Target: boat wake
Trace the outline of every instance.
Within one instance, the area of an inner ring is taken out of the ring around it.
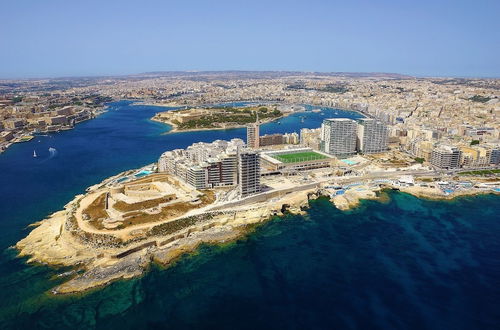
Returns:
[[[57,149],[51,147],[48,149],[49,153],[48,157],[41,159],[40,163],[41,162],[45,162],[57,156],[58,154],[58,153]],[[40,160],[40,155],[37,155],[36,151],[34,151],[33,156],[35,158],[39,158]]]
[[[57,156],[58,153],[56,149],[52,147],[51,147],[48,149],[50,154],[48,159],[55,158],[53,157]]]

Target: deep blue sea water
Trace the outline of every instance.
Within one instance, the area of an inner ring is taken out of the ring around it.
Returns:
[[[246,238],[221,246],[204,246],[166,270],[153,266],[143,278],[117,282],[107,287],[77,296],[53,296],[46,293],[61,280],[53,277],[62,271],[43,266],[28,266],[10,247],[29,232],[26,226],[59,209],[85,188],[121,171],[151,163],[165,150],[186,146],[194,142],[237,137],[244,138],[244,129],[167,134],[168,127],[148,119],[163,108],[134,105],[124,101],[112,104],[108,112],[96,119],[80,124],[73,130],[37,138],[27,143],[15,145],[0,157],[0,328],[38,329],[144,329],[241,329],[498,329],[500,324],[500,197],[491,195],[461,198],[451,201],[422,200],[406,194],[390,192],[386,202],[366,201],[357,209],[345,212],[338,210],[325,200],[313,201],[307,215],[275,218],[257,228]],[[302,127],[318,127],[324,118],[358,114],[325,109],[323,114],[308,112],[304,124],[299,118],[305,114],[297,114],[281,120],[281,125],[274,123],[264,125],[262,133],[298,131]],[[56,148],[57,153],[49,153],[48,147]],[[40,157],[34,160],[33,149]]]

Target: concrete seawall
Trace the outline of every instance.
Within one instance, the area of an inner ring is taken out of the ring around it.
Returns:
[[[228,208],[242,206],[247,204],[251,204],[265,202],[273,198],[280,197],[287,194],[311,189],[316,189],[321,187],[321,183],[309,183],[311,184],[306,184],[299,186],[297,186],[280,190],[275,190],[258,194],[238,201],[232,202],[222,205],[211,208],[211,210],[227,209]]]

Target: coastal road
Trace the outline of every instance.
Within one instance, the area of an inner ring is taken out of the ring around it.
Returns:
[[[381,179],[394,179],[399,177],[408,175],[417,176],[427,176],[438,175],[439,173],[433,170],[413,170],[409,171],[403,171],[381,172],[375,172],[359,176],[330,177],[317,181],[320,182],[337,181],[340,183],[348,183],[361,181]]]

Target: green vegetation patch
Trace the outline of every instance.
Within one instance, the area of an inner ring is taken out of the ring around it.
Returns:
[[[207,115],[203,118],[195,120],[190,120],[183,123],[176,123],[180,129],[213,128],[217,128],[220,123],[234,123],[238,125],[244,125],[256,122],[256,114],[257,112],[260,120],[271,119],[275,119],[281,117],[282,115],[281,111],[271,108],[260,106],[262,107],[245,107],[241,108],[229,107],[217,107],[209,108],[212,110],[212,114]]]
[[[469,98],[469,100],[474,102],[485,103],[491,100],[491,98],[489,97],[484,96],[480,95],[474,95],[473,97]]]
[[[272,157],[284,163],[295,163],[299,162],[316,160],[328,158],[327,156],[315,152],[309,151],[311,152],[302,152],[286,154],[280,154],[272,155]]]
[[[317,88],[315,87],[308,87],[304,85],[306,84],[300,83],[296,83],[298,84],[294,84],[288,85],[286,89],[291,90],[308,90],[306,91],[312,90],[331,93],[342,94],[347,92],[351,90],[345,85],[343,84],[329,84],[325,86]]]
[[[212,219],[212,215],[205,215],[205,217],[198,217],[194,216],[180,219],[172,221],[159,225],[153,227],[150,232],[153,236],[158,235],[168,235],[177,232],[194,225],[203,221],[204,220]]]
[[[458,174],[460,175],[472,175],[476,176],[489,175],[495,175],[500,174],[500,169],[495,169],[491,170],[484,170],[472,171],[462,172]]]

